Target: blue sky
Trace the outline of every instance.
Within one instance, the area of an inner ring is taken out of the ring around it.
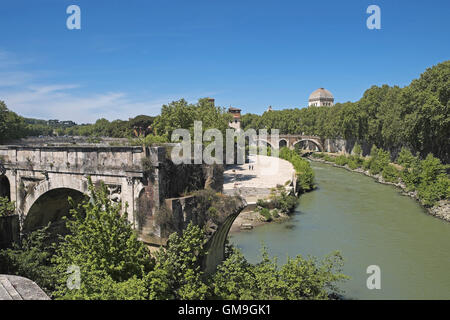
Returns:
[[[251,1],[208,1],[186,0],[181,1],[47,0],[0,0],[0,100],[4,100],[10,109],[28,117],[92,122],[101,117],[109,119],[125,119],[140,114],[158,115],[162,104],[182,98],[192,102],[207,96],[215,97],[217,105],[242,107],[243,112],[263,113],[270,104],[275,109],[305,107],[310,93],[319,87],[325,87],[333,93],[337,102],[356,101],[370,85],[386,84],[405,86],[428,67],[449,59],[450,47],[449,0],[418,1],[392,0]],[[66,25],[66,9],[71,3],[81,7],[81,30],[67,30]],[[367,8],[371,3],[381,7],[381,30],[370,30],[366,28]]]

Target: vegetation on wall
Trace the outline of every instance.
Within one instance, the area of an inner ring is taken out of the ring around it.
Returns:
[[[217,225],[223,222],[225,218],[229,216],[239,205],[239,199],[236,197],[224,195],[210,188],[190,192],[189,195],[193,199],[189,202],[189,206],[192,206],[191,211],[192,220],[194,224],[206,230],[206,226],[208,222]],[[176,221],[172,211],[163,204],[155,213],[155,222],[161,226],[161,231],[164,236],[174,232],[181,232],[181,229],[186,226],[179,225],[180,221]]]

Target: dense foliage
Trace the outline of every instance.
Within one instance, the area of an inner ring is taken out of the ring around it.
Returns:
[[[367,90],[358,102],[337,103],[334,107],[311,107],[299,109],[286,109],[278,111],[267,111],[262,115],[244,114],[241,119],[242,129],[279,129],[280,133],[317,135],[323,138],[337,138],[354,139],[364,142],[368,145],[375,145],[395,155],[405,146],[423,158],[431,153],[445,163],[450,162],[450,61],[446,61],[426,70],[421,76],[406,87],[374,86]],[[178,128],[192,129],[194,120],[202,120],[204,129],[216,128],[224,132],[231,118],[224,108],[216,107],[207,98],[199,100],[196,104],[189,104],[183,99],[163,105],[159,116],[153,117],[141,115],[127,121],[121,120],[110,121],[100,118],[95,124],[91,124],[54,128],[39,120],[25,119],[8,110],[3,102],[0,102],[0,143],[25,136],[54,134],[90,136],[129,137],[151,135],[146,144],[165,142],[170,140],[171,133]]]
[[[297,152],[286,147],[282,147],[279,152],[279,157],[292,163],[296,172],[297,180],[297,188],[298,192],[302,192],[312,190],[314,187],[314,173],[308,161],[302,158]]]
[[[359,101],[355,102],[338,103],[332,107],[311,107],[299,109],[286,109],[278,111],[267,111],[262,115],[248,114],[242,115],[242,125],[244,129],[252,128],[257,129],[279,129],[280,133],[291,134],[297,134],[301,133],[317,135],[323,138],[334,138],[338,137],[363,141],[370,145],[375,145],[394,154],[400,151],[401,147],[406,147],[424,158],[430,153],[439,158],[447,164],[450,160],[450,61],[446,61],[426,70],[418,79],[412,81],[410,85],[403,88],[386,86],[374,86],[367,90]]]
[[[238,249],[232,248],[228,254],[227,258],[219,267],[213,278],[214,297],[221,299],[258,299],[262,300],[269,299],[295,300],[306,299],[326,299],[338,297],[341,292],[336,284],[348,278],[341,273],[342,261],[341,255],[337,252],[330,255],[320,262],[313,258],[304,259],[300,254],[294,258],[287,258],[287,262],[280,267],[276,258],[270,258],[264,246],[262,252],[262,260],[256,264],[250,264]]]
[[[47,232],[48,227],[41,229],[24,236],[18,244],[14,243],[12,248],[0,250],[0,274],[6,274],[19,275],[33,280],[44,290],[50,295],[55,288],[55,276],[54,267],[51,261],[54,250],[49,240],[49,235]]]
[[[89,186],[90,194],[90,199],[84,201],[76,206],[72,203],[73,208],[70,212],[70,217],[67,221],[66,226],[70,232],[58,246],[56,250],[56,254],[53,259],[58,275],[64,275],[59,277],[58,286],[55,295],[60,298],[89,299],[105,298],[110,299],[125,299],[128,295],[127,287],[133,287],[137,290],[144,290],[144,285],[138,281],[151,269],[153,262],[145,245],[137,239],[136,235],[128,223],[126,214],[121,215],[121,204],[110,201],[108,190],[102,183],[97,191],[91,182]],[[81,274],[81,290],[71,290],[66,286],[67,278],[65,273],[70,265],[79,266]],[[130,297],[136,297],[136,293]]]
[[[15,212],[15,203],[10,201],[9,198],[5,197],[0,197],[0,217],[4,216],[11,215]]]
[[[12,140],[21,138],[27,136],[39,135],[44,133],[48,134],[51,130],[46,126],[42,126],[41,124],[30,124],[26,123],[24,118],[9,110],[4,102],[0,100],[0,143],[4,143]]]
[[[332,162],[342,166],[347,166],[353,170],[359,168],[370,171],[369,173],[375,175],[380,174],[385,181],[395,183],[403,183],[409,191],[417,192],[417,196],[423,205],[430,207],[436,204],[437,201],[445,199],[450,200],[450,179],[447,174],[447,171],[450,167],[449,165],[442,164],[440,160],[429,153],[422,161],[418,156],[414,156],[408,148],[402,148],[397,159],[397,163],[390,163],[390,154],[386,151],[373,146],[369,157],[364,158],[357,154],[347,155],[331,156],[323,153],[313,154],[313,156]]]
[[[270,194],[267,200],[261,199],[257,199],[257,209],[260,214],[264,217],[266,221],[270,221],[274,219],[279,217],[279,213],[286,215],[293,212],[298,202],[298,198],[293,194],[288,193],[285,188],[285,186],[279,185],[277,187],[272,189]]]
[[[189,129],[193,136],[194,121],[202,121],[202,127],[203,131],[212,128],[219,129],[223,134],[228,127],[228,124],[231,120],[231,115],[223,108],[214,106],[214,104],[206,98],[199,100],[197,104],[189,104],[183,99],[172,102],[167,105],[162,105],[161,114],[155,118],[154,126],[155,134],[166,137],[169,141],[173,131],[180,128]]]

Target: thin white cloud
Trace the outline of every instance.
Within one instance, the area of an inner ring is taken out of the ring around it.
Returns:
[[[143,113],[151,115],[158,114],[163,103],[168,103],[162,99],[158,99],[146,101],[135,101],[129,98],[125,93],[117,92],[111,92],[82,96],[69,91],[79,86],[73,85],[29,87],[27,89],[13,92],[0,91],[0,96],[12,110],[24,116],[46,119],[72,120],[79,123],[92,122],[100,118],[105,118],[109,120],[124,119]]]
[[[110,120],[121,119],[125,120],[140,114],[155,115],[159,114],[162,105],[183,97],[189,101],[196,101],[197,97],[208,96],[206,95],[181,95],[150,96],[146,94],[144,98],[137,99],[135,93],[132,97],[130,93],[120,92],[83,93],[82,86],[72,83],[44,84],[37,74],[13,69],[22,63],[12,54],[0,49],[0,100],[4,100],[9,109],[23,116],[35,118],[46,119],[72,120],[78,123],[94,122],[101,117]]]
[[[0,72],[0,87],[8,87],[20,85],[30,81],[32,79],[32,75],[26,72],[16,71],[14,72]]]

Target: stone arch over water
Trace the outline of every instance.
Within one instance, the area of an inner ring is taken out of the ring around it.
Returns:
[[[70,196],[76,204],[77,203],[81,202],[86,195],[78,190],[66,188],[54,188],[38,196],[28,210],[23,223],[23,232],[25,233],[33,231],[46,226],[50,223],[52,231],[59,234],[63,232],[65,229],[62,217],[67,216],[71,207],[68,200]]]
[[[300,143],[302,144],[306,142],[307,143],[313,143],[318,149],[318,150],[322,152],[323,150],[323,146],[322,148],[321,144],[316,141],[312,139],[302,139],[297,141],[291,146],[294,148]]]

